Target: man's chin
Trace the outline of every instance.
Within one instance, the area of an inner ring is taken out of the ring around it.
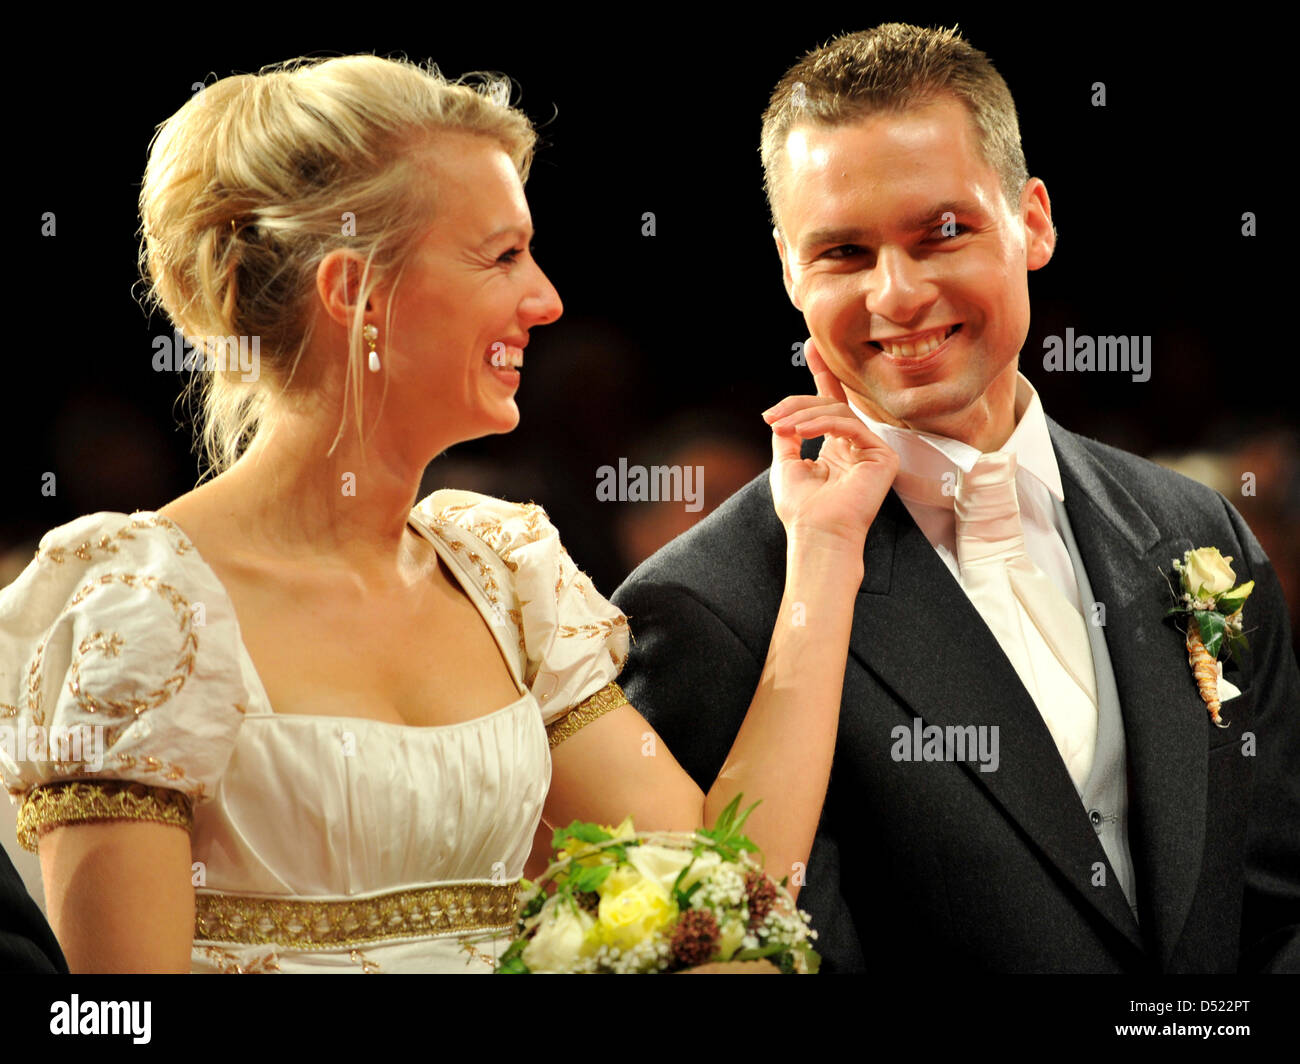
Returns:
[[[962,424],[969,416],[972,407],[979,398],[980,393],[970,394],[967,390],[940,386],[915,387],[902,394],[895,393],[873,400],[861,394],[846,389],[846,393],[855,406],[874,420],[897,427],[943,436],[950,435],[950,430]]]
[[[961,410],[961,404],[954,403],[952,398],[935,394],[923,395],[920,389],[910,389],[905,393],[870,394],[846,389],[846,394],[853,405],[873,419],[884,423],[907,428],[918,428],[917,422],[946,417]]]

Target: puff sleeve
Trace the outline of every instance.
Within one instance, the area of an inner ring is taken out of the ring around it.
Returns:
[[[597,716],[628,702],[614,681],[627,661],[630,635],[627,618],[598,592],[570,558],[546,512],[536,504],[518,504],[464,491],[438,491],[421,502],[416,512],[450,544],[464,543],[457,551],[470,558],[494,612],[504,616],[518,629],[526,683],[539,705],[553,746]],[[473,551],[474,542],[487,547],[492,557]]]
[[[64,824],[127,819],[149,820],[191,828],[194,805],[211,795],[230,758],[249,696],[240,664],[238,628],[229,597],[178,527],[157,514],[97,514],[84,516],[45,535],[35,557],[15,582],[0,592],[0,773],[12,801],[19,805],[19,843],[34,851],[42,833]]]

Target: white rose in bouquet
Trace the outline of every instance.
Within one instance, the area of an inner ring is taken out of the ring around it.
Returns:
[[[753,806],[741,814],[739,794],[721,812],[712,828],[683,832],[635,832],[629,819],[616,829],[578,821],[555,830],[552,841],[558,857],[535,883],[521,882],[515,938],[499,959],[497,971],[508,975],[536,972],[633,972],[715,971],[722,962],[784,972],[816,972],[819,963],[807,914],[798,911],[785,888],[763,874],[756,846],[742,833],[743,825]]]
[[[690,850],[676,849],[660,845],[648,844],[629,850],[627,859],[642,875],[661,884],[666,892],[671,892],[677,878],[689,864],[690,868],[680,885],[681,889],[686,890],[720,864],[721,859],[715,852],[707,851],[693,858]]]
[[[692,856],[689,850],[673,849],[661,845],[645,844],[628,851],[627,860],[641,875],[661,885],[666,892],[670,892],[679,874],[690,863]]]
[[[523,952],[523,958],[529,969],[535,972],[562,972],[570,969],[583,953],[588,933],[596,923],[593,917],[584,910],[562,903],[553,907],[550,918],[540,922],[536,933]]]

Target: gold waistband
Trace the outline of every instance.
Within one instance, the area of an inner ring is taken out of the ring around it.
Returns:
[[[406,890],[360,899],[317,901],[215,893],[196,893],[195,940],[258,945],[274,944],[302,949],[346,948],[395,938],[428,937],[478,930],[507,930],[513,927],[516,910],[517,880],[504,883],[469,882]]]

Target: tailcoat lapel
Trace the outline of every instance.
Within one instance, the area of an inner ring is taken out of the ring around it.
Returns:
[[[1173,603],[1165,577],[1171,570],[1171,559],[1193,544],[1171,542],[1119,480],[1075,437],[1048,418],[1064,486],[1066,510],[1097,601],[1105,607],[1104,633],[1121,704],[1129,769],[1130,838],[1141,922],[1164,967],[1187,919],[1202,864],[1205,841],[1207,770],[1207,713],[1193,682],[1181,633],[1163,617]]]
[[[1043,718],[992,633],[896,495],[891,490],[869,532],[864,551],[864,574],[849,652],[926,725],[999,727],[1000,762],[996,771],[982,772],[977,761],[960,766],[996,801],[1070,885],[1081,902],[1093,908],[1141,950],[1142,936],[1115,877],[1108,874],[1104,888],[1093,886],[1095,865],[1107,859]],[[1079,541],[1091,576],[1093,556],[1104,552],[1105,535],[1093,520],[1086,547],[1082,535]],[[1108,577],[1097,594],[1114,594]]]

